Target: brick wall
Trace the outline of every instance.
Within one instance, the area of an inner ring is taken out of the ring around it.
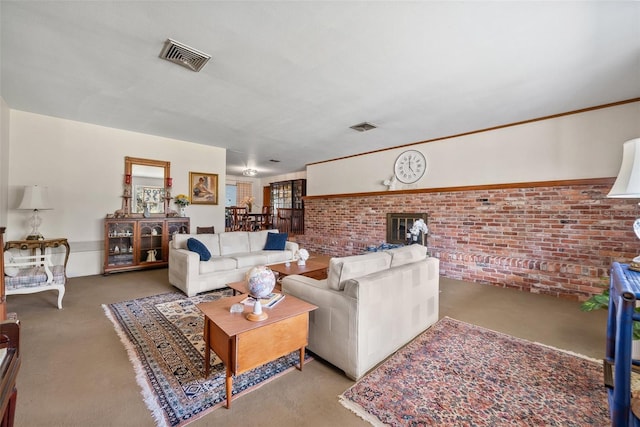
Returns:
[[[335,256],[353,255],[364,252],[367,246],[380,244],[386,238],[386,213],[427,212],[430,232],[427,241],[430,254],[441,259],[441,274],[447,277],[581,300],[605,287],[611,261],[627,261],[640,253],[640,243],[632,230],[632,224],[638,213],[637,200],[607,199],[606,195],[612,184],[595,180],[580,184],[550,185],[532,185],[520,188],[477,189],[413,193],[379,193],[308,198],[305,202],[305,234],[296,237],[299,243],[309,250]]]

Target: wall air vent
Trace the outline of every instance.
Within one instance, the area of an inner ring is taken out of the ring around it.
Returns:
[[[171,39],[167,39],[159,57],[183,66],[195,72],[200,71],[209,60],[211,56],[188,46]]]
[[[376,127],[376,126],[368,122],[364,122],[351,126],[349,127],[359,132],[363,132],[377,128]]]

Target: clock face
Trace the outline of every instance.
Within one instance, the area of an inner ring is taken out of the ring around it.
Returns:
[[[424,155],[420,152],[415,150],[409,150],[400,154],[396,160],[394,169],[396,177],[400,182],[409,184],[418,181],[425,173],[427,165]]]

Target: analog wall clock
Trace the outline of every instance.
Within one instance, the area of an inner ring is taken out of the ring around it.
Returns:
[[[425,173],[427,165],[425,157],[422,153],[416,150],[409,150],[400,154],[396,160],[394,168],[395,175],[400,182],[408,184],[414,183],[420,179]]]

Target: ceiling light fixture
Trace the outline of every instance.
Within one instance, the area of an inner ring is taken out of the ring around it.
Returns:
[[[244,176],[248,176],[252,177],[256,175],[258,171],[255,169],[247,168],[249,169],[245,169],[242,173]]]
[[[363,122],[352,126],[350,126],[350,128],[359,132],[363,132],[377,128],[378,127],[368,122]]]

